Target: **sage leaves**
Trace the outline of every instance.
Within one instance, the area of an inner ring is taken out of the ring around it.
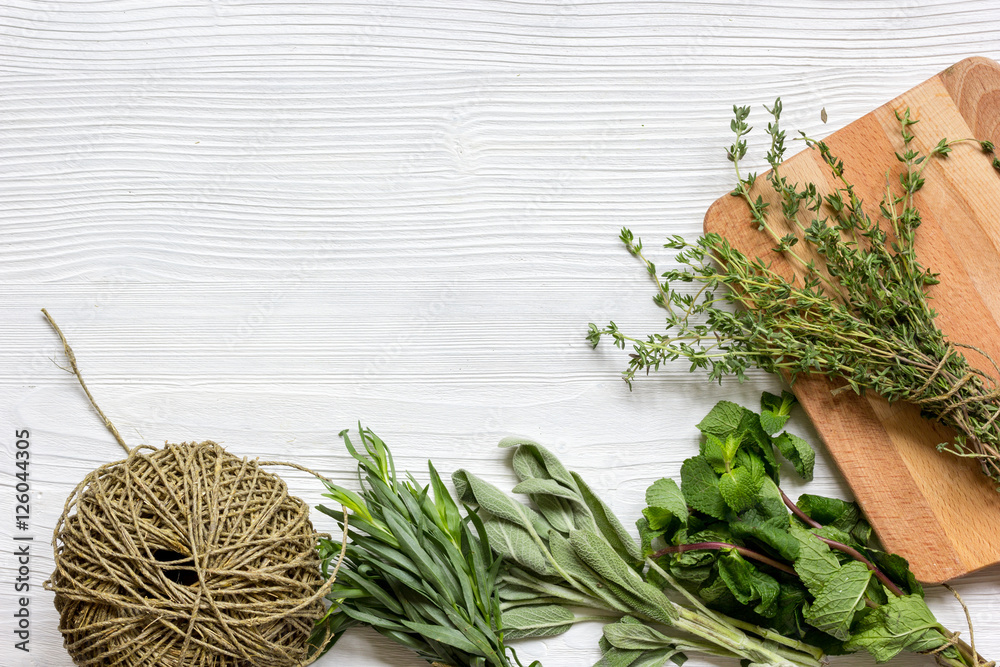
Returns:
[[[610,509],[577,473],[568,471],[550,451],[527,439],[504,439],[500,447],[513,448],[512,467],[519,480],[511,492],[525,496],[527,502],[515,499],[467,470],[459,470],[452,476],[461,501],[475,506],[493,549],[505,559],[498,575],[503,627],[510,629],[508,637],[548,637],[568,629],[575,621],[604,621],[601,664],[628,667],[657,667],[671,661],[680,665],[687,651],[738,657],[754,662],[794,667],[818,667],[823,652],[802,642],[776,647],[763,637],[698,608],[679,605],[663,594],[666,587],[687,594],[666,576],[649,570],[643,546],[637,543]],[[673,480],[665,479],[655,482],[646,495],[650,505],[644,515],[646,537],[680,529],[689,523],[690,510],[683,491]],[[776,583],[762,575],[753,575],[756,588],[747,594],[768,608],[776,605],[780,590]],[[748,470],[763,482],[766,470],[747,458]],[[710,467],[704,478],[715,482],[715,494],[721,499],[718,481]],[[732,413],[737,427],[745,416],[742,407]],[[715,428],[723,431],[728,425],[722,420]],[[722,500],[721,512],[729,511]]]

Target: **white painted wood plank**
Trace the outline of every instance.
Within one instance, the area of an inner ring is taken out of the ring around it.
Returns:
[[[153,3],[123,0],[57,3],[16,0],[0,8],[0,277],[5,289],[0,331],[0,517],[12,517],[10,433],[24,425],[33,431],[34,535],[44,541],[69,490],[88,470],[119,455],[71,378],[52,363],[59,351],[37,310],[47,306],[64,326],[103,405],[131,443],[215,438],[239,455],[292,459],[350,483],[350,465],[335,434],[360,419],[390,442],[400,464],[420,472],[429,455],[443,472],[466,465],[503,484],[512,478],[494,444],[505,434],[522,433],[545,443],[595,484],[629,522],[639,513],[646,484],[676,471],[698,442],[694,423],[720,397],[751,404],[774,382],[756,373],[749,384],[714,386],[676,366],[642,381],[631,394],[616,376],[625,360],[615,349],[590,350],[582,338],[587,322],[611,318],[636,331],[653,330],[661,322],[642,271],[615,241],[618,227],[628,224],[652,246],[669,234],[697,235],[704,209],[732,183],[723,154],[731,105],[784,99],[789,125],[821,136],[966,56],[1000,57],[1000,8],[990,1],[881,2],[800,0],[685,2],[466,1],[283,3],[226,1]],[[33,592],[32,654],[10,652],[13,561],[0,555],[0,653],[2,665],[68,667],[48,594]],[[989,570],[958,583],[980,629],[976,641],[990,658],[1000,654],[997,573]],[[320,665],[418,665],[423,662],[366,632],[353,633]],[[597,628],[581,626],[565,637],[525,644],[520,654],[550,666],[592,664]],[[940,620],[959,630],[965,619],[943,588],[928,593]],[[811,492],[848,495],[823,455]],[[321,499],[314,481],[291,471],[283,476],[312,505]],[[36,587],[51,569],[51,554],[42,550],[32,567]],[[834,664],[870,665],[865,657],[848,657]],[[816,440],[801,415],[794,428]],[[0,540],[9,536],[9,520],[0,518]],[[930,664],[912,656],[898,664]]]

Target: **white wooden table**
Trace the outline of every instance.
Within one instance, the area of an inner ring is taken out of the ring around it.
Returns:
[[[62,646],[51,596],[40,588],[53,563],[47,541],[67,493],[88,470],[121,456],[71,376],[55,365],[62,355],[38,308],[47,307],[65,328],[97,398],[131,444],[215,439],[242,456],[291,459],[350,484],[354,469],[335,434],[362,419],[392,446],[399,464],[422,474],[428,456],[443,473],[467,466],[504,485],[512,479],[495,444],[504,434],[525,434],[551,447],[607,497],[629,525],[639,513],[646,486],[696,452],[696,422],[720,397],[755,405],[761,391],[778,385],[759,373],[746,385],[713,385],[678,364],[639,382],[631,394],[618,378],[625,356],[609,346],[593,352],[584,340],[587,322],[613,319],[634,332],[654,331],[661,323],[646,276],[615,239],[626,224],[655,249],[667,234],[698,235],[704,210],[733,183],[724,154],[732,103],[752,104],[760,126],[763,105],[782,95],[789,126],[823,136],[967,55],[1000,56],[1000,6],[991,1],[830,2],[826,0],[582,2],[456,0],[316,2],[94,0],[72,3],[13,0],[0,9],[0,274],[4,293],[0,335],[0,665],[71,666]],[[31,652],[14,651],[13,454],[16,428],[32,432]],[[956,583],[975,617],[978,645],[987,657],[1000,657],[1000,571],[992,569]],[[425,663],[367,631],[352,632],[320,665],[417,666]],[[553,667],[591,665],[599,629],[591,624],[549,641],[524,644],[519,653]],[[947,626],[964,629],[961,609],[944,589],[930,589],[931,606]],[[848,496],[845,486],[822,452],[812,492]],[[315,505],[321,492],[311,477],[283,473],[295,493]],[[865,656],[834,659],[834,665],[871,665]],[[799,414],[793,427],[816,442],[809,423]],[[930,665],[930,658],[908,657],[897,664]]]

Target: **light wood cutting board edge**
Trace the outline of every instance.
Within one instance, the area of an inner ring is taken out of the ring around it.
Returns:
[[[902,404],[889,405],[877,396],[830,395],[836,384],[823,379],[800,379],[793,388],[886,547],[908,558],[918,579],[926,583],[941,583],[1000,562],[1000,496],[972,463],[935,452],[934,445],[950,438],[949,430],[921,419],[916,408]],[[847,148],[860,131],[867,137],[882,137],[881,145],[865,141],[863,153],[892,155],[890,138],[893,110],[907,105],[928,117],[917,128],[918,138],[936,144],[934,109],[954,107],[954,114],[945,114],[952,130],[959,123],[971,137],[997,139],[1000,125],[1000,65],[986,58],[969,57],[831,135],[826,140],[851,170],[853,164]],[[714,203],[705,215],[705,230],[739,236],[738,248],[756,256],[773,258],[772,243],[762,234],[746,232],[749,225],[744,204],[727,194]],[[928,220],[918,233],[926,243],[933,240],[934,259],[953,250],[937,220]],[[812,178],[824,169],[807,150],[787,160],[786,165],[798,164]],[[980,294],[967,288],[962,299],[968,308],[988,310]],[[990,347],[1000,343],[1000,331],[992,317],[983,330],[972,332],[980,337],[997,334]],[[928,175],[928,196],[934,196],[934,179],[940,178],[945,168],[937,165]],[[946,288],[959,293],[973,283],[962,271],[961,279]],[[939,266],[926,258],[918,240],[918,251],[926,264],[939,271]],[[1000,181],[990,172],[988,176],[1000,194]],[[947,316],[941,327],[951,335]],[[941,275],[947,281],[950,269]]]

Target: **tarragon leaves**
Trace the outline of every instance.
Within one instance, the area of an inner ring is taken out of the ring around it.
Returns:
[[[433,466],[429,464],[430,486],[419,486],[411,476],[408,482],[398,479],[389,449],[373,432],[359,427],[364,452],[357,451],[346,432],[341,434],[349,451],[357,461],[362,490],[360,494],[328,482],[328,497],[349,509],[347,555],[329,596],[333,606],[318,624],[316,638],[330,634],[336,639],[351,625],[364,623],[389,638],[408,647],[432,663],[481,667],[509,667],[518,662],[507,655],[497,582],[501,560],[493,554],[488,537],[490,532],[474,514],[465,517]],[[320,548],[325,571],[338,556],[343,545],[324,539]],[[319,510],[344,525],[343,512],[320,506]],[[520,518],[520,508],[511,505],[506,509]]]

